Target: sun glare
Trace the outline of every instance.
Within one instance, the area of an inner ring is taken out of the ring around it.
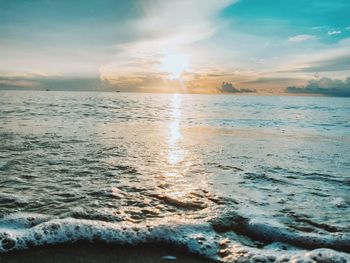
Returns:
[[[184,54],[174,53],[176,54],[169,54],[162,58],[161,61],[161,66],[160,66],[162,71],[169,73],[169,79],[180,79],[182,73],[189,70],[189,68],[188,57]]]

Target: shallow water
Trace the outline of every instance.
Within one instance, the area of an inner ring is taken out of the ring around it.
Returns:
[[[139,233],[143,231],[149,240],[160,238],[167,243],[180,243],[196,253],[203,253],[203,246],[211,245],[207,257],[229,261],[237,260],[237,247],[248,250],[247,258],[272,253],[275,258],[294,257],[304,258],[310,249],[329,248],[339,251],[350,252],[350,102],[345,98],[305,97],[274,97],[198,95],[56,92],[2,92],[0,94],[0,217],[1,251],[27,247],[30,239],[33,245],[89,239],[99,231],[107,231],[112,237],[101,237],[105,241],[144,243]],[[70,233],[70,238],[57,229],[40,242],[32,237],[53,224],[63,229],[79,225],[85,234]],[[127,229],[135,227],[143,229],[118,238],[112,236],[124,230],[122,226]],[[330,249],[325,252],[338,259],[347,255]],[[147,225],[161,226],[156,234],[147,231]],[[172,239],[162,238],[168,230],[174,235]],[[8,246],[8,235],[15,241]],[[203,236],[204,240],[197,242],[197,236]],[[223,245],[227,251],[219,253]],[[104,221],[112,224],[106,228]]]

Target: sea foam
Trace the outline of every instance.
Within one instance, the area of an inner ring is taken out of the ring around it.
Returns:
[[[4,252],[27,249],[34,246],[41,246],[82,241],[95,242],[103,242],[111,244],[136,246],[142,244],[162,243],[186,249],[190,253],[197,254],[217,261],[228,262],[281,262],[308,262],[312,261],[323,262],[346,262],[350,260],[349,254],[326,248],[320,248],[309,251],[279,241],[290,241],[293,237],[286,238],[290,234],[285,232],[277,234],[278,228],[265,227],[250,220],[247,221],[248,227],[254,234],[271,235],[270,243],[265,245],[258,242],[241,242],[249,237],[242,236],[229,229],[231,227],[235,228],[243,222],[232,222],[231,226],[227,225],[228,217],[222,219],[222,225],[227,227],[224,232],[217,231],[221,220],[217,219],[207,222],[184,220],[175,222],[170,220],[155,221],[138,224],[123,222],[112,223],[100,221],[66,218],[61,219],[35,214],[18,213],[3,217],[0,221],[0,252]],[[322,237],[300,237],[296,238],[304,243],[310,241],[314,245],[322,239]],[[349,243],[349,236],[335,237],[334,242],[344,242],[345,249]],[[332,244],[330,236],[325,238],[320,244]],[[233,220],[238,220],[236,216]],[[280,238],[282,235],[285,239]]]

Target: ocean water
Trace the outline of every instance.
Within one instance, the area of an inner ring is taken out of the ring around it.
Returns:
[[[64,92],[0,91],[0,252],[19,250],[41,245],[71,242],[83,240],[122,244],[166,243],[222,262],[244,262],[248,260],[264,262],[308,262],[312,261],[333,262],[349,262],[350,242],[350,102],[348,98],[205,95]]]

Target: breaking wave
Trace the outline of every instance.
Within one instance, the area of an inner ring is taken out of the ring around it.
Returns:
[[[112,223],[103,221],[68,218],[56,218],[49,216],[37,214],[17,213],[5,216],[0,221],[0,252],[4,252],[27,249],[31,247],[68,243],[74,243],[79,241],[98,242],[120,245],[136,245],[159,243],[186,249],[190,253],[200,255],[216,261],[229,262],[245,262],[249,260],[263,260],[260,262],[284,262],[288,261],[305,262],[312,260],[327,262],[346,262],[350,259],[349,254],[345,253],[350,251],[350,235],[342,233],[332,233],[328,235],[306,234],[298,234],[276,225],[271,225],[246,218],[233,211],[227,211],[223,214],[207,221],[181,220],[171,220],[151,221],[140,224],[125,222]]]

